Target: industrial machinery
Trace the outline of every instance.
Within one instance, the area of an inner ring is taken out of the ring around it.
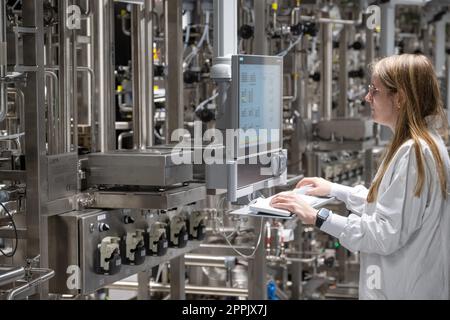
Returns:
[[[390,0],[371,6],[373,1],[313,0],[0,0],[0,299],[86,299],[130,291],[139,299],[230,299],[295,299],[358,298],[358,254],[348,252],[334,238],[295,221],[228,214],[248,205],[254,199],[294,188],[296,183],[305,176],[317,176],[346,185],[370,185],[389,135],[373,123],[363,97],[370,82],[367,67],[375,58],[402,52],[423,52],[434,60],[447,107],[450,102],[450,73],[446,29],[450,20],[447,5],[440,1]],[[343,214],[348,213],[341,203],[335,201],[327,206]]]

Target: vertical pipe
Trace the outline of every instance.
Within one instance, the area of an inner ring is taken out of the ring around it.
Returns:
[[[431,42],[430,29],[428,25],[426,27],[422,29],[423,35],[422,45],[424,54],[427,56],[430,56],[431,54],[430,45],[432,41]]]
[[[299,86],[299,91],[300,99],[298,99],[300,106],[301,116],[305,119],[311,119],[312,115],[311,116],[311,111],[308,107],[308,84],[309,80],[308,59],[308,54],[306,53],[309,45],[309,40],[307,37],[303,37],[302,42],[302,49],[300,66],[301,66]]]
[[[228,57],[237,54],[238,50],[238,36],[237,13],[237,0],[214,0],[214,40],[215,38],[214,53],[215,57]]]
[[[321,91],[321,101],[322,113],[321,115],[324,120],[330,120],[332,116],[332,50],[332,25],[328,23],[321,24],[321,40],[322,44],[321,49]]]
[[[368,28],[366,28],[366,36],[365,57],[365,64],[368,65],[374,61],[375,56],[375,52],[374,31]],[[367,78],[366,80],[367,84],[371,84],[371,74],[367,73]],[[366,20],[368,16],[366,14],[365,16],[365,20]]]
[[[146,148],[153,146],[154,142],[154,85],[153,80],[154,76],[153,71],[153,32],[154,24],[153,5],[153,0],[145,0],[145,12],[144,16],[145,20],[145,26],[144,35],[145,33],[144,50],[145,54],[143,63],[144,74],[146,79],[145,83],[147,84],[146,89],[144,92],[145,102],[145,118],[143,119],[143,124],[146,128],[145,145]]]
[[[59,121],[60,125],[59,140],[60,144],[55,152],[59,154],[62,153],[69,152],[70,148],[70,106],[71,100],[70,98],[71,92],[70,80],[72,79],[68,76],[70,68],[70,56],[68,56],[70,44],[70,39],[68,35],[68,29],[66,29],[68,0],[61,0],[59,3],[59,46],[58,50],[59,54],[58,58],[59,64],[59,91],[64,93],[64,95],[60,101],[59,106]]]
[[[133,73],[133,120],[134,144],[136,149],[145,149],[152,146],[154,142],[154,126],[153,122],[154,116],[153,79],[153,6],[153,0],[146,0],[144,5],[134,7],[132,14],[132,46],[133,66],[134,70],[140,71]]]
[[[138,273],[138,300],[143,301],[150,300],[150,284],[151,274],[150,272],[146,270]]]
[[[167,69],[166,86],[166,142],[170,144],[172,133],[176,130],[184,127],[184,109],[183,86],[183,58],[182,53],[184,49],[183,45],[182,28],[182,0],[165,0],[165,53]]]
[[[141,29],[140,25],[141,21],[141,6],[136,5],[132,7],[131,18],[131,29],[132,53],[133,85],[133,128],[134,136],[133,141],[135,149],[140,149],[143,145],[143,137],[141,125],[141,112],[142,108],[141,95],[141,73],[134,70],[140,70],[140,47]]]
[[[268,44],[266,30],[266,1],[254,1],[255,21],[255,54],[260,55],[268,55]]]
[[[446,19],[448,15],[445,15],[439,22],[435,23],[435,51],[434,49],[435,55],[435,69],[438,77],[443,77],[445,73],[446,59],[446,35],[447,19]]]
[[[23,47],[27,49],[23,53],[23,62],[25,66],[37,66],[37,71],[27,73],[27,83],[24,92],[27,105],[25,109],[26,141],[25,157],[26,163],[27,186],[26,203],[26,216],[27,236],[26,257],[33,258],[39,255],[40,268],[48,268],[48,219],[44,214],[47,210],[46,205],[48,200],[47,193],[48,181],[46,144],[45,121],[44,107],[45,103],[44,92],[45,88],[44,57],[44,45],[43,6],[41,0],[28,0],[22,2],[23,22],[24,27],[36,28],[36,33],[23,34]],[[41,284],[40,298],[45,299],[48,295],[48,284]]]
[[[303,264],[300,262],[292,262],[292,300],[298,300],[302,299],[303,295]],[[295,246],[298,252],[303,253],[303,224],[298,224],[294,231],[295,233]]]
[[[182,255],[176,258],[175,258],[170,261],[170,284],[171,300],[186,300],[185,287],[185,259],[184,255]]]
[[[214,0],[214,37],[215,41],[214,48],[214,56],[213,67],[211,71],[211,78],[217,82],[219,95],[218,103],[217,128],[223,130],[227,129],[227,121],[230,116],[228,109],[228,104],[230,103],[231,77],[232,76],[231,63],[232,55],[238,54],[238,43],[237,36],[238,32],[237,19],[237,0]]]
[[[380,47],[380,53],[381,57],[384,57],[392,55],[395,53],[395,5],[389,2],[381,4],[381,24]]]
[[[116,149],[115,112],[114,67],[115,63],[114,58],[115,51],[114,44],[114,2],[109,0],[94,1],[94,6],[96,22],[95,27],[95,61],[94,65],[98,91],[97,99],[99,128],[98,133],[99,137],[98,142],[100,151],[105,152]]]
[[[88,82],[89,90],[89,107],[88,124],[90,125],[91,147],[91,152],[96,152],[98,149],[97,141],[98,141],[96,116],[95,112],[96,100],[95,88],[96,90],[95,74],[93,73]],[[94,52],[94,42],[95,24],[94,17],[91,13],[86,23],[87,35],[91,40],[87,47],[88,52],[87,57],[87,65],[90,70],[93,70],[93,64],[95,59]],[[91,7],[90,0],[86,0],[86,7],[89,13],[92,11]]]
[[[256,250],[254,258],[248,261],[248,288],[249,300],[267,300],[267,267],[266,258],[265,241],[263,240],[259,242],[259,245]],[[252,218],[252,224],[254,228],[256,238],[261,237],[265,240],[265,227],[261,228],[261,225],[265,225],[265,218]]]
[[[6,0],[0,0],[0,20],[1,18],[0,27],[0,79],[7,77],[7,51],[6,28],[6,23],[7,19],[6,14]],[[5,82],[1,81],[0,84],[0,122],[2,122],[6,119],[8,98],[7,95],[7,86]]]
[[[72,139],[68,139],[71,141],[71,145],[70,152],[74,152],[78,153],[78,123],[79,125],[78,116],[78,72],[77,68],[78,64],[77,49],[77,37],[76,30],[71,30],[70,34],[71,48],[71,60],[72,64],[70,78],[71,76],[72,88],[71,105],[72,121],[71,125],[72,131]]]
[[[348,39],[349,27],[345,24],[340,34],[339,59],[340,63],[339,76],[339,102],[338,109],[337,113],[338,117],[346,117],[349,115],[348,108],[348,99],[347,95],[348,91],[348,83],[349,79],[348,74]]]
[[[395,12],[396,8],[394,4],[388,2],[381,5],[381,24],[380,47],[380,57],[386,57],[395,54]],[[392,137],[392,133],[385,125],[380,127],[380,139],[382,144],[385,144]]]

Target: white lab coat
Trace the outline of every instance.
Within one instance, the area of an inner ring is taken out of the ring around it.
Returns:
[[[410,140],[400,147],[395,156],[381,183],[377,200],[369,205],[366,200],[369,191],[361,185],[354,188],[333,184],[331,195],[344,202],[352,213],[348,218],[333,213],[322,226],[322,230],[338,238],[343,246],[353,252],[360,252],[360,299],[450,299],[450,194],[445,201],[442,195],[434,158],[428,145],[423,141],[421,146],[424,153],[426,169],[426,179],[421,196],[417,198],[414,194],[418,173],[413,141]],[[444,142],[433,130],[433,138],[438,144],[447,174],[447,184],[450,189],[450,160]]]

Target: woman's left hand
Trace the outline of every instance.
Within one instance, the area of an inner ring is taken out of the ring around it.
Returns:
[[[310,225],[315,225],[316,220],[318,211],[312,207],[293,192],[284,192],[274,197],[271,202],[271,206],[275,208],[286,210],[297,215],[301,221],[305,224]]]

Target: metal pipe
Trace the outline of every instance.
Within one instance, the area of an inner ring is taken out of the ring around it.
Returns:
[[[95,66],[97,97],[99,130],[98,134],[99,152],[105,152],[116,149],[115,122],[115,115],[114,72],[113,68],[114,64],[114,45],[113,10],[113,1],[109,0],[94,1],[95,19],[95,38],[94,42],[95,50]]]
[[[150,0],[145,0],[144,6],[135,6],[132,11],[132,44],[133,70],[140,70],[140,72],[133,73],[133,119],[134,145],[136,149],[145,149],[152,146],[154,141],[154,128],[153,121],[154,117],[153,68],[153,2]]]
[[[141,87],[141,76],[139,72],[133,72],[132,79],[133,87],[132,91],[133,103],[133,110],[132,114],[133,120],[133,129],[134,135],[133,143],[135,149],[140,149],[142,144],[143,136],[141,126],[141,97],[140,93]],[[136,5],[132,8],[131,15],[131,35],[132,57],[132,66],[133,70],[139,70],[140,63],[141,25],[141,7]]]
[[[277,9],[273,8],[272,7],[273,13],[273,29],[276,30],[277,28]],[[274,0],[274,4],[278,5],[276,0],[275,2]]]
[[[349,20],[336,19],[326,18],[317,18],[313,16],[307,16],[301,15],[300,18],[300,20],[308,21],[312,21],[324,24],[336,24],[353,25],[360,24],[360,22],[359,21]]]
[[[57,132],[54,125],[60,121],[55,121],[55,110],[60,100],[59,85],[58,87],[59,80],[58,75],[54,72],[46,69],[45,74],[47,78],[53,79],[53,83],[49,87],[47,84],[47,88],[48,118],[48,134],[47,132],[48,138],[48,151],[50,155],[57,154],[57,146],[55,132]]]
[[[298,18],[298,14],[300,11],[300,7],[296,7],[292,9],[291,14],[291,24],[292,26],[297,24],[299,19]]]
[[[96,89],[95,85],[96,83],[95,71],[91,67],[83,66],[77,66],[77,72],[87,72],[90,78],[91,88],[90,93],[91,91],[91,103],[95,101]],[[95,131],[96,125],[94,112],[94,108],[91,106],[89,113],[89,117],[91,129],[91,135],[95,138]],[[47,74],[52,76],[58,84],[58,77],[55,72],[51,73],[49,71],[58,71],[60,70],[59,66],[47,66],[45,69]],[[58,93],[57,91],[56,97],[58,98],[58,102],[62,101],[60,95],[59,87],[57,87]],[[55,122],[55,132],[59,132],[58,128],[60,121]],[[59,142],[55,142],[57,146]],[[95,141],[95,139],[92,140]]]
[[[123,15],[121,17],[121,22],[122,32],[127,36],[131,36],[131,31],[129,30],[127,30],[126,25],[126,17],[127,16]]]
[[[90,78],[91,88],[91,99],[89,113],[89,123],[91,128],[91,132],[92,142],[91,144],[93,148],[95,147],[96,139],[96,122],[95,111],[93,106],[94,100],[95,102],[96,89],[95,84],[96,86],[96,80],[95,73],[93,69],[93,68],[85,66],[78,66],[77,69],[78,72],[87,72]]]
[[[214,58],[225,57],[232,55],[237,54],[238,50],[238,40],[237,5],[237,0],[214,0],[214,38],[217,42],[214,46]]]
[[[255,21],[255,54],[263,55],[267,55],[268,51],[268,45],[266,29],[266,1],[254,1]]]
[[[0,273],[0,287],[6,285],[7,285],[16,281],[23,278],[25,275],[25,269],[22,267],[17,267],[19,268],[10,269],[3,273]],[[2,271],[1,268],[0,271]]]
[[[339,59],[340,63],[339,76],[339,100],[337,113],[338,117],[349,117],[348,96],[349,83],[348,70],[348,50],[349,28],[346,24],[342,30],[340,34]]]
[[[321,105],[322,111],[321,115],[324,120],[330,120],[332,116],[332,69],[333,59],[332,55],[333,51],[332,44],[332,26],[329,24],[325,24],[321,26],[321,38],[322,42],[321,51],[321,62]]]
[[[213,287],[197,286],[187,285],[185,288],[186,294],[197,295],[206,295],[228,297],[248,297],[248,290],[246,289],[229,288]],[[108,289],[121,290],[127,290],[134,291],[138,289],[138,283],[132,282],[118,282],[114,284],[107,286]],[[170,285],[150,282],[150,290],[156,292],[170,292]]]
[[[60,128],[59,137],[60,144],[57,149],[57,154],[71,151],[72,141],[72,111],[74,107],[75,83],[73,83],[73,68],[75,61],[72,60],[74,50],[70,32],[65,26],[68,18],[66,12],[69,5],[67,0],[61,0],[59,3],[59,45],[58,49],[59,55],[59,78],[60,92],[64,92],[61,103],[59,105],[60,111],[59,109],[60,119],[59,118]]]
[[[185,264],[188,266],[209,267],[226,268],[228,269],[234,266],[236,261],[236,257],[214,256],[194,254],[185,254]]]
[[[140,92],[144,95],[145,103],[142,107],[145,109],[144,116],[141,120],[146,129],[145,143],[142,147],[148,148],[153,146],[154,142],[154,85],[153,80],[154,76],[153,63],[154,63],[153,56],[153,40],[154,34],[153,7],[154,5],[153,0],[145,0],[144,13],[144,34],[145,38],[143,43],[144,47],[142,53],[145,54],[142,58],[145,81],[146,86],[144,91]],[[165,32],[169,32],[167,28]]]
[[[6,27],[6,23],[7,19],[6,12],[6,0],[0,0],[0,17],[1,21],[0,26],[0,122],[2,122],[6,119],[8,107],[7,85],[4,81],[7,75],[7,50]]]
[[[184,121],[183,72],[183,58],[181,53],[184,49],[182,33],[182,0],[164,0],[165,10],[165,61],[167,66],[166,87],[167,94],[166,95],[166,126],[165,135],[167,143],[172,143],[171,139],[173,131],[184,128]]]
[[[122,92],[118,92],[117,94],[119,107],[120,111],[125,113],[128,112],[133,112],[133,105],[128,104],[124,102],[124,95]]]
[[[118,150],[124,150],[123,146],[123,142],[124,138],[128,137],[132,137],[134,136],[133,131],[129,131],[131,132],[125,132],[121,133],[118,137]]]
[[[42,274],[41,276],[24,285],[13,290],[8,294],[6,300],[14,300],[15,297],[22,293],[23,293],[32,288],[38,286],[54,277],[55,273],[55,271],[54,270],[46,269],[31,269],[31,272],[34,273]]]
[[[23,124],[24,118],[25,96],[23,91],[19,88],[17,87],[13,87],[15,88],[8,88],[8,94],[15,94],[17,98],[15,102],[19,105],[18,108],[18,115],[21,120],[20,124],[18,128],[18,132],[24,132],[24,128]]]
[[[186,294],[199,295],[208,295],[228,297],[232,296],[237,297],[248,297],[248,289],[227,288],[215,287],[197,286],[187,285],[185,288]],[[170,290],[170,285],[166,285],[154,283],[150,283],[150,288],[152,291],[169,292]]]

